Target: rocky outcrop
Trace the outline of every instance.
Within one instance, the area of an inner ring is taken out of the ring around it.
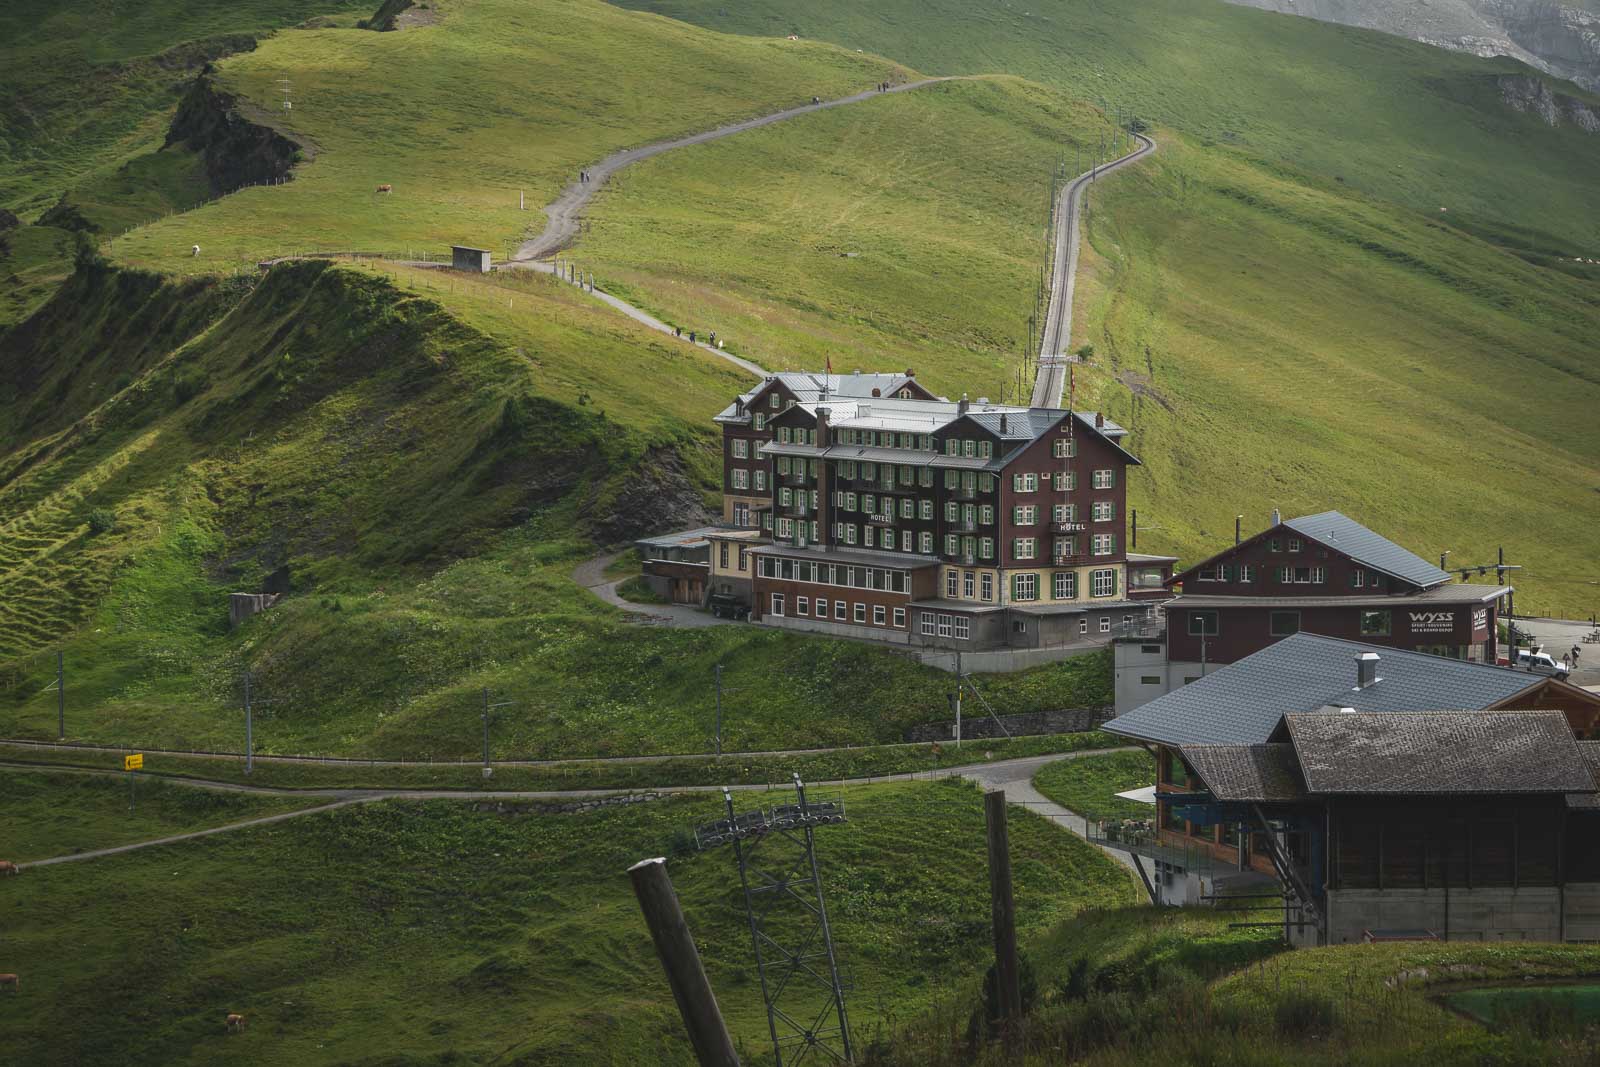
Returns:
[[[1572,125],[1592,134],[1600,133],[1600,109],[1574,97],[1556,92],[1542,80],[1534,76],[1506,75],[1498,79],[1502,97],[1507,105],[1518,111],[1534,114],[1553,127]]]
[[[1437,0],[1422,4],[1413,0],[1229,0],[1235,4],[1385,32],[1439,47],[1485,57],[1500,56],[1515,58],[1537,69],[1572,81],[1585,88],[1600,91],[1600,14],[1590,0]]]
[[[292,167],[308,155],[302,144],[289,138],[257,118],[249,117],[239,99],[217,87],[207,72],[196,79],[182,99],[167,136],[166,144],[184,143],[201,156],[213,195],[221,196],[244,187],[292,179]]]
[[[643,458],[616,489],[588,508],[595,541],[601,544],[623,544],[665,529],[681,529],[710,524],[712,518],[705,507],[703,494],[690,475],[682,457],[672,448],[656,447],[648,450]]]
[[[413,0],[384,0],[377,11],[366,23],[368,29],[384,32],[392,31],[398,28],[397,20],[401,14],[413,6]]]

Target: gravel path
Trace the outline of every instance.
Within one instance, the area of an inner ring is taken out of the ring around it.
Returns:
[[[673,149],[700,144],[822,110],[853,104],[887,94],[874,89],[843,98],[808,104],[731,124],[681,138],[617,152],[586,169],[590,177],[587,182],[575,181],[566,188],[557,199],[546,207],[547,225],[540,235],[523,243],[513,261],[525,261],[550,256],[568,246],[578,232],[582,210],[611,175],[624,167]],[[939,76],[892,87],[887,93],[905,92],[952,79]]]
[[[408,789],[291,789],[172,777],[163,781],[184,787],[258,795],[331,798],[328,804],[150,840],[17,864],[23,869],[84,861],[276,823],[357,804],[391,800],[445,800],[468,801],[499,800],[581,800],[628,794],[676,794],[721,793],[723,785],[668,786],[622,790],[523,791],[476,791]],[[820,787],[931,780],[961,775],[988,788],[1005,788],[1009,801],[1027,804],[1077,835],[1083,836],[1083,819],[1034,793],[1038,801],[1028,798],[1033,774],[1048,763],[1097,755],[1126,749],[1098,749],[947,768],[934,772],[916,772],[861,779],[840,779],[806,783]],[[70,773],[97,776],[121,776],[123,772],[111,769],[45,767],[25,764],[0,764],[12,770],[37,773]],[[768,791],[773,787],[766,784],[744,784],[725,787],[736,792]]]
[[[1141,134],[1133,134],[1140,146],[1134,152],[1078,176],[1061,191],[1056,216],[1055,261],[1050,275],[1053,284],[1041,341],[1038,372],[1031,403],[1039,407],[1060,407],[1065,389],[1067,354],[1065,350],[1070,344],[1074,292],[1080,245],[1080,210],[1084,192],[1099,176],[1116,171],[1156,151],[1155,141]]]
[[[675,628],[695,628],[735,624],[734,620],[720,618],[684,605],[675,604],[649,605],[639,604],[625,600],[617,592],[617,588],[625,579],[611,579],[605,576],[605,569],[623,553],[618,552],[588,560],[578,566],[573,573],[574,582],[589,590],[602,600],[629,613],[624,621],[637,625],[648,625]]]

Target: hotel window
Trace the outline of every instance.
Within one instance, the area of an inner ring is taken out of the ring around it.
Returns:
[[[990,474],[982,474],[977,480],[977,486],[985,493],[993,493],[995,486],[995,476]]]
[[[1094,534],[1091,539],[1091,553],[1095,555],[1112,555],[1115,551],[1115,534]]]
[[[765,469],[756,469],[754,472],[754,489],[759,492],[767,490],[767,473]]]
[[[976,455],[976,441],[969,439],[962,441],[962,453],[964,457],[971,458]]]
[[[781,593],[773,593],[771,596],[771,613],[776,616],[784,616],[784,607],[785,595]]]
[[[959,538],[955,535],[945,535],[944,554],[953,556],[959,554]]]
[[[856,511],[858,507],[858,498],[857,493],[850,492],[845,495],[845,510],[852,511]]]
[[[967,617],[957,616],[953,618],[953,635],[956,639],[967,640],[970,636],[970,621]]]
[[[767,511],[762,514],[762,524],[764,529],[771,530],[773,525],[773,517],[770,511]]]
[[[719,542],[719,566],[725,569],[729,566],[730,556],[730,545],[726,542]]]
[[[981,505],[978,513],[980,524],[987,525],[992,525],[994,522],[994,508],[990,505]]]
[[[859,468],[860,476],[863,480],[872,481],[876,479],[877,473],[876,464],[869,462],[862,462]]]
[[[1115,519],[1115,503],[1111,501],[1094,501],[1091,506],[1091,517],[1093,522],[1107,522]]]
[[[981,589],[981,599],[985,601],[992,601],[994,596],[994,576],[988,572],[981,575],[980,587]]]
[[[1293,635],[1300,630],[1300,613],[1296,611],[1272,611],[1269,618],[1269,627],[1270,635],[1274,637],[1284,637]]]
[[[1326,569],[1323,567],[1313,567],[1311,570],[1311,584],[1325,584],[1326,578]]]
[[[854,605],[854,622],[863,624],[866,620],[866,604],[857,601]]]
[[[932,612],[924,611],[920,613],[920,631],[923,636],[936,636],[936,615]]]
[[[774,392],[769,396],[769,406],[773,409],[778,409],[781,405],[781,399],[778,393]]]
[[[1033,506],[1018,506],[1013,508],[1012,522],[1016,525],[1032,525],[1036,523],[1037,517],[1037,508]]]
[[[796,599],[796,611],[798,615],[805,615],[809,614],[810,605],[809,598],[805,596],[798,596]]]
[[[791,504],[792,500],[792,494],[790,489],[785,487],[780,489],[779,496],[779,502],[781,506],[787,506]]]
[[[932,520],[934,517],[934,505],[931,499],[923,498],[918,503],[920,518],[924,520]]]
[[[1360,633],[1365,636],[1388,636],[1391,631],[1391,613],[1388,609],[1362,611],[1360,617]]]
[[[861,510],[866,513],[871,514],[876,511],[876,497],[872,494],[863,494],[861,497]]]
[[[1013,558],[1019,560],[1030,560],[1035,558],[1037,542],[1035,538],[1015,538],[1013,542]]]
[[[951,637],[953,629],[953,617],[947,614],[941,614],[937,616],[938,622],[938,636],[943,637]]]
[[[1115,487],[1115,469],[1098,469],[1093,472],[1092,479],[1092,488],[1097,489],[1110,489]]]
[[[1089,631],[1089,623],[1087,617],[1080,619],[1079,626],[1079,631],[1080,635],[1086,635]]]
[[[916,518],[916,501],[909,497],[900,499],[900,516],[903,518]]]
[[[971,599],[975,597],[976,573],[971,571],[965,571],[963,577],[963,596],[967,599]]]
[[[993,538],[981,538],[979,541],[979,558],[986,559],[993,559],[995,551],[995,543]]]
[[[980,458],[992,458],[993,452],[993,446],[991,442],[987,441],[982,441],[979,445],[978,454]]]
[[[855,461],[844,461],[841,466],[841,476],[846,479],[853,480],[856,476],[856,468],[857,466]]]
[[[841,622],[847,621],[847,603],[841,599],[834,602],[834,619]]]
[[[1252,583],[1255,579],[1255,565],[1251,564],[1244,564],[1240,566],[1239,579],[1240,583]]]
[[[740,438],[736,438],[732,440],[732,453],[735,458],[743,459],[748,458],[749,450],[749,444],[748,440]]]
[[[742,572],[746,571],[748,562],[748,549],[744,547],[739,548],[738,563],[738,570]]]
[[[818,618],[827,619],[829,612],[827,599],[819,597],[815,601],[815,614]]]
[[[1111,618],[1108,616],[1101,616],[1099,623],[1099,631],[1102,633],[1109,633],[1111,630]]]
[[[1071,571],[1055,572],[1053,582],[1053,597],[1057,600],[1071,600],[1076,599],[1076,573]]]
[[[766,423],[766,417],[763,413],[757,412],[753,414],[754,424],[754,430],[759,431],[764,430]]]
[[[957,599],[959,592],[960,572],[953,569],[946,572],[946,595],[948,599]]]
[[[1289,538],[1287,542],[1287,550],[1291,553],[1297,553],[1301,551],[1301,542],[1299,538]]]
[[[924,488],[931,488],[934,483],[933,472],[931,468],[924,467],[919,470],[918,485]]]
[[[946,503],[945,516],[945,520],[952,523],[958,521],[959,517],[959,505],[954,501],[949,501]]]
[[[1037,473],[1013,473],[1013,491],[1018,492],[1037,492]]]
[[[906,624],[906,612],[904,608],[896,607],[893,612],[893,625],[897,628],[904,629]]]
[[[781,539],[789,537],[792,529],[792,521],[786,518],[778,518],[776,528],[776,534]]]
[[[1038,576],[1034,574],[1019,574],[1013,575],[1012,584],[1012,600],[1020,602],[1029,602],[1038,600]]]
[[[1199,611],[1191,610],[1188,614],[1188,632],[1190,636],[1204,636],[1208,637],[1217,636],[1219,632],[1218,611]]]
[[[1060,523],[1069,523],[1077,521],[1077,504],[1056,504],[1053,508],[1054,521]]]
[[[946,490],[955,490],[959,484],[959,472],[948,469],[944,471],[944,486]]]
[[[908,465],[901,465],[899,468],[899,481],[901,485],[909,486],[914,484],[916,476],[915,469]]]
[[[780,427],[778,431],[778,439],[780,443],[791,443],[792,437],[791,429],[788,427]],[[787,471],[787,457],[779,457],[779,471],[782,473]]]
[[[873,624],[879,626],[885,625],[886,619],[886,608],[881,605],[873,605]]]
[[[907,530],[901,531],[901,551],[909,553],[914,551],[913,540],[913,531]]]
[[[849,545],[855,545],[857,542],[857,527],[853,524],[845,526],[845,542]]]
[[[934,551],[934,535],[928,531],[924,531],[920,533],[920,552],[925,555],[932,555]]]
[[[1115,595],[1117,591],[1117,571],[1113,569],[1101,569],[1091,572],[1091,592],[1093,597],[1106,597]]]
[[[1070,458],[1075,457],[1077,452],[1075,438],[1070,436],[1066,438],[1059,438],[1054,441],[1052,450],[1054,458]]]
[[[1077,489],[1077,477],[1075,472],[1055,472],[1054,477],[1054,488],[1058,491],[1072,491]]]
[[[736,468],[731,471],[732,485],[734,489],[748,489],[749,485],[749,471],[741,468]]]
[[[875,528],[869,525],[864,527],[862,531],[862,542],[865,547],[875,547],[875,541],[876,533]]]
[[[1351,572],[1351,583],[1353,588],[1363,588],[1365,584],[1365,572],[1358,568],[1354,568]]]

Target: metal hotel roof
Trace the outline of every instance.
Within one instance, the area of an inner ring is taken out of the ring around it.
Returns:
[[[1510,669],[1302,633],[1285,639],[1111,720],[1102,728],[1119,735],[1170,745],[1265,744],[1285,714],[1333,706],[1380,712],[1430,710],[1445,707],[1481,710],[1541,683],[1543,678]],[[1379,654],[1378,682],[1358,690],[1355,657],[1363,653]]]
[[[1430,794],[1573,793],[1593,792],[1594,780],[1562,711],[1462,711],[1388,713],[1325,711],[1287,714],[1288,730],[1309,792],[1318,794],[1407,795]]]
[[[1328,512],[1286,520],[1283,525],[1339,551],[1369,567],[1424,587],[1448,581],[1452,575],[1337,511]]]

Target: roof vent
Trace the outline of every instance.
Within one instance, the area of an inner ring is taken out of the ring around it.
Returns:
[[[1001,412],[999,420],[999,429],[1002,436],[1008,432],[1008,426],[1007,415]]]
[[[990,403],[990,399],[986,397],[978,397],[977,403],[981,406],[988,406]]]
[[[1271,526],[1274,527],[1281,525],[1281,514],[1279,509],[1274,508],[1271,513]]]
[[[1361,653],[1356,657],[1358,673],[1358,683],[1355,689],[1364,690],[1379,681],[1377,674],[1380,657],[1377,653]]]
[[[1338,709],[1340,713],[1347,714],[1351,714],[1355,713],[1356,709],[1352,707],[1345,706]]]

